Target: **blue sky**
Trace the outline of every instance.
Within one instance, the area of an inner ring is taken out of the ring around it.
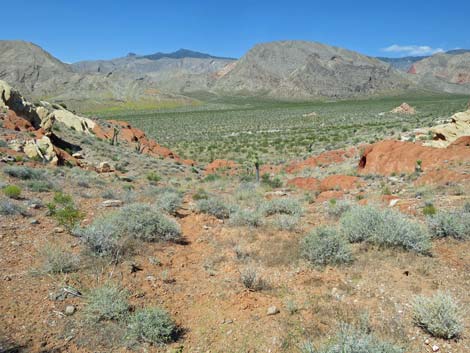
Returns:
[[[147,54],[159,51],[169,52],[182,48],[186,48],[222,56],[240,57],[256,43],[276,40],[297,39],[317,41],[350,49],[372,56],[398,56],[424,54],[458,48],[470,48],[469,0],[427,1],[320,1],[296,0],[276,1],[254,0],[224,1],[204,0],[168,1],[136,0],[132,1],[110,0],[17,0],[9,3],[12,8],[3,15],[1,39],[22,39],[36,43],[63,61],[70,62],[87,59],[106,59],[125,55],[129,52]]]

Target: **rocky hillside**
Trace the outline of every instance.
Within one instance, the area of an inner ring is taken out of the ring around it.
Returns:
[[[413,87],[408,81],[388,65],[378,60],[344,49],[313,42],[297,41],[283,41],[257,45],[234,65],[217,79],[213,86],[213,91],[224,94],[258,95],[276,98],[303,99],[324,97],[335,98],[344,98],[369,95],[390,93],[402,91]]]
[[[125,72],[91,73],[76,73],[70,65],[63,63],[36,45],[21,41],[0,41],[0,78],[18,89],[29,98],[34,100],[47,99],[56,102],[64,102],[68,105],[75,108],[124,104],[130,101],[156,105],[166,102],[176,102],[183,103],[191,101],[184,97],[162,93],[150,79],[141,76],[131,75]]]
[[[433,56],[414,63],[408,71],[411,75],[414,81],[425,87],[441,91],[452,93],[459,93],[466,94],[470,93],[470,52],[463,51],[456,54],[437,54]]]

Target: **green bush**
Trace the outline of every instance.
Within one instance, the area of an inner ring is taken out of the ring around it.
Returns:
[[[327,211],[328,215],[332,217],[337,218],[341,217],[343,214],[351,209],[352,205],[350,202],[341,200],[342,201],[337,201],[334,199],[330,199],[327,206]]]
[[[101,287],[98,287],[91,290],[86,297],[86,305],[84,309],[85,317],[92,322],[96,322],[104,320],[120,320],[126,318],[129,308],[127,291],[122,289],[117,286],[108,284]]]
[[[277,199],[273,199],[264,203],[261,208],[264,215],[268,216],[276,214],[283,214],[301,216],[303,213],[303,209],[301,205],[298,200],[289,198],[281,198]]]
[[[6,196],[13,199],[19,199],[22,191],[21,188],[15,185],[9,185],[3,188],[3,192],[5,195]]]
[[[160,181],[161,179],[160,175],[154,172],[149,172],[146,176],[147,180],[153,183],[156,183]]]
[[[461,211],[439,212],[432,216],[427,218],[428,227],[433,238],[441,238],[450,237],[454,238],[458,240],[463,240],[470,239],[470,213],[463,210]]]
[[[129,334],[129,338],[143,342],[148,342],[159,345],[171,342],[175,340],[177,329],[176,325],[168,313],[163,309],[156,307],[152,307],[150,308],[145,308],[137,311],[131,316],[128,327]]]
[[[229,218],[232,210],[232,208],[225,203],[222,199],[215,197],[211,197],[207,199],[202,199],[197,202],[197,208],[198,212],[203,213],[209,214],[219,219],[225,219]]]
[[[336,265],[352,262],[352,252],[349,244],[342,234],[334,227],[317,227],[303,240],[301,247],[303,256],[314,265],[324,266],[327,265]]]
[[[8,166],[3,169],[4,173],[12,177],[18,178],[24,180],[36,179],[40,179],[44,178],[45,174],[46,173],[42,170],[23,166]]]
[[[43,248],[40,252],[43,258],[43,264],[42,268],[45,273],[49,273],[53,274],[60,273],[68,273],[76,271],[78,268],[79,262],[79,258],[78,256],[67,251],[64,248],[55,246],[48,245]]]
[[[435,207],[432,203],[426,203],[423,209],[423,214],[426,216],[430,216],[435,215],[437,211]]]
[[[47,204],[48,209],[50,215],[56,219],[58,223],[66,228],[66,229],[71,230],[75,227],[84,216],[82,212],[76,207],[71,196],[67,194],[60,192],[56,192],[53,199],[53,202]]]
[[[460,336],[463,330],[463,322],[461,314],[461,309],[449,294],[439,292],[431,297],[417,296],[412,304],[413,318],[415,323],[433,336],[446,339],[452,339]]]
[[[78,228],[74,230],[74,234],[82,238],[94,254],[105,256],[112,256],[117,258],[125,252],[124,246],[126,246],[128,239],[138,239],[149,242],[164,241],[178,241],[181,237],[181,231],[177,222],[163,215],[158,211],[145,204],[132,204],[122,208],[121,210],[109,213],[97,219],[88,226],[83,228]]]
[[[370,333],[360,330],[355,329],[347,325],[342,325],[335,338],[319,349],[316,349],[311,343],[307,343],[301,348],[302,353],[405,353],[404,349],[390,343],[382,341]]]
[[[263,224],[262,216],[259,211],[256,210],[244,209],[239,208],[230,215],[230,223],[235,226],[241,226],[258,227]]]
[[[431,246],[430,238],[428,234],[418,223],[411,221],[399,212],[388,209],[382,209],[376,206],[357,206],[352,208],[341,217],[340,221],[342,232],[350,242],[366,242],[387,247],[399,247],[409,251],[426,254],[429,253]]]
[[[192,196],[193,200],[197,201],[199,200],[208,199],[209,197],[208,193],[203,189],[201,188],[197,190],[197,192]]]

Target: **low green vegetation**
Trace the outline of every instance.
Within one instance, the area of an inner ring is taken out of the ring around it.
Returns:
[[[225,201],[220,198],[212,196],[207,199],[201,199],[197,201],[197,208],[198,212],[203,213],[209,214],[219,219],[228,219],[233,209],[234,208]]]
[[[3,192],[6,197],[14,199],[19,199],[22,191],[21,188],[15,185],[8,185],[3,188]]]
[[[450,237],[459,240],[465,240],[470,239],[470,213],[463,208],[462,210],[438,212],[427,219],[428,226],[432,236],[435,238],[441,238]]]
[[[106,284],[106,285],[92,289],[86,296],[86,305],[84,309],[84,314],[87,319],[92,322],[96,322],[104,320],[120,320],[127,317],[129,309],[128,297],[129,295],[127,291],[113,284]]]
[[[8,166],[4,168],[3,167],[3,172],[9,176],[24,180],[32,180],[30,179],[38,180],[43,179],[45,175],[45,171],[41,169],[36,169],[28,167],[22,166]]]
[[[80,258],[76,255],[71,253],[60,246],[50,244],[45,247],[39,252],[43,259],[42,270],[44,273],[55,274],[60,274],[73,272],[78,269]]]
[[[50,215],[56,219],[60,226],[64,226],[68,230],[72,230],[80,221],[84,216],[82,212],[76,207],[74,202],[71,196],[67,194],[60,192],[56,192],[54,195],[53,201],[47,204],[48,209]]]
[[[129,338],[143,343],[151,343],[156,345],[160,345],[174,341],[177,334],[177,326],[169,314],[163,309],[156,307],[150,307],[136,311],[130,318],[128,326],[128,334]]]

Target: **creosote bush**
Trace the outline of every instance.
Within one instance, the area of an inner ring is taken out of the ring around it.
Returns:
[[[169,314],[163,309],[156,307],[152,307],[146,308],[137,311],[130,317],[128,328],[129,338],[142,342],[148,342],[156,345],[160,345],[174,341],[177,331],[177,326]]]
[[[109,213],[97,219],[89,226],[82,228],[78,228],[73,231],[75,235],[82,237],[94,254],[105,256],[112,256],[117,258],[125,252],[125,247],[129,239],[137,239],[149,242],[166,241],[178,241],[181,237],[181,231],[178,223],[172,219],[164,215],[158,210],[151,207],[145,204],[132,204],[122,208],[121,210]]]
[[[233,208],[226,204],[222,199],[215,197],[211,197],[207,199],[202,199],[198,201],[196,205],[198,212],[203,213],[209,214],[219,219],[225,219],[229,218]]]
[[[451,237],[460,240],[470,239],[470,212],[465,212],[464,209],[460,211],[439,212],[432,216],[427,218],[427,223],[430,231],[433,238],[440,238]]]
[[[21,192],[22,192],[21,188],[15,185],[8,185],[3,188],[3,192],[5,196],[10,197],[8,198],[16,199],[20,198]]]
[[[462,334],[463,328],[462,314],[461,309],[449,294],[440,292],[431,297],[419,296],[415,298],[412,306],[414,323],[419,326],[432,335],[439,338],[450,339],[458,337]]]
[[[334,227],[317,227],[308,236],[304,238],[301,248],[302,250],[302,255],[313,264],[318,266],[333,265],[348,263],[352,261],[352,252],[349,244],[342,234]]]
[[[92,289],[86,297],[87,304],[84,309],[85,317],[92,322],[96,322],[104,320],[121,320],[127,316],[129,308],[127,291],[115,285],[108,284],[103,286]]]
[[[353,328],[348,325],[342,325],[342,326],[334,339],[319,349],[315,348],[313,344],[309,342],[305,344],[301,349],[302,353],[402,353],[406,352],[403,348],[381,340],[371,333]]]
[[[411,221],[399,212],[374,206],[357,206],[352,208],[341,217],[340,222],[342,232],[350,242],[366,242],[387,247],[398,247],[406,250],[424,254],[428,254],[431,247],[430,237],[423,227],[421,227],[418,223]]]
[[[301,216],[303,213],[303,209],[301,205],[298,200],[289,198],[281,198],[277,199],[273,199],[264,203],[261,208],[264,215],[269,216],[276,214],[283,214]]]

